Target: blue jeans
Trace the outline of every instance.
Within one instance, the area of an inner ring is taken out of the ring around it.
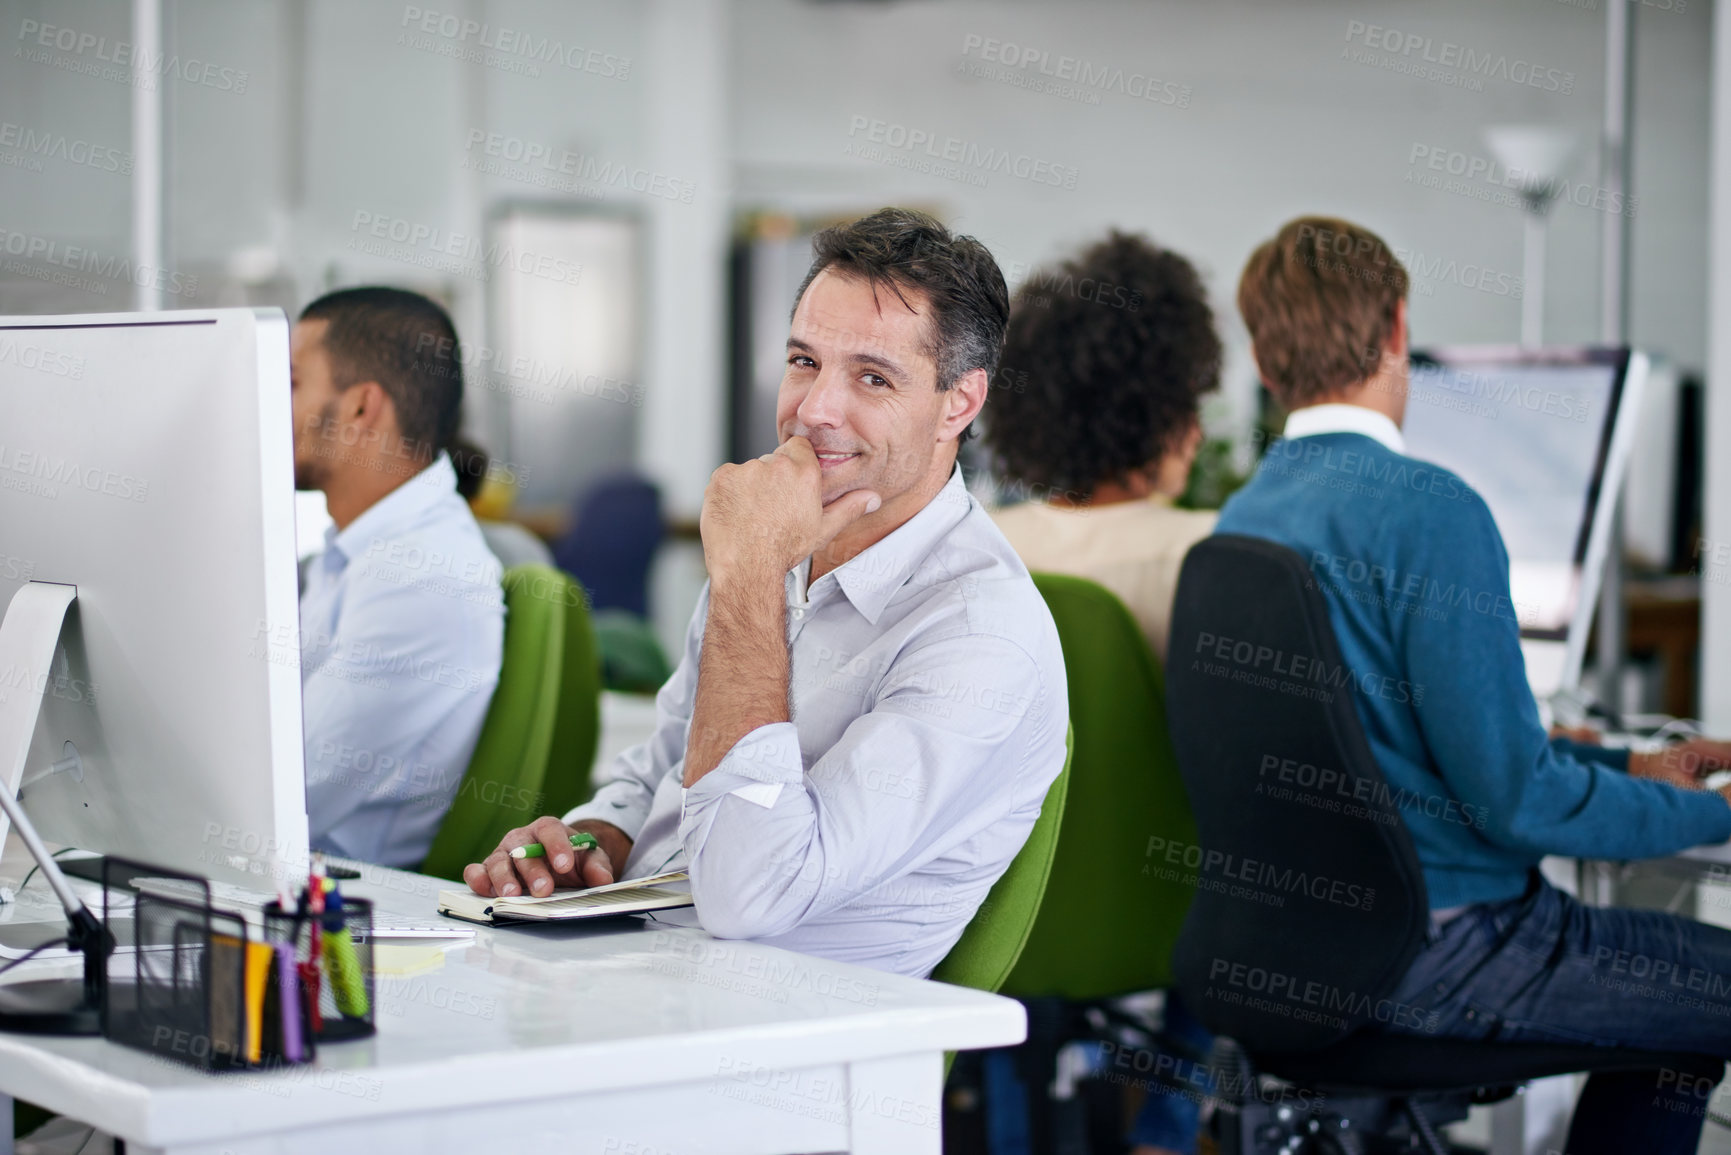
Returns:
[[[1534,882],[1520,899],[1476,905],[1429,933],[1428,941],[1391,998],[1402,1011],[1377,1030],[1485,1041],[1608,1046],[1731,1057],[1731,931],[1662,912],[1584,906],[1534,875]],[[1672,1070],[1591,1075],[1576,1109],[1564,1155],[1632,1152],[1687,1155],[1696,1151],[1714,1082]]]

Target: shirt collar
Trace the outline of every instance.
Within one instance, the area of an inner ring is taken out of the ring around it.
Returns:
[[[1328,403],[1298,409],[1289,414],[1285,423],[1284,437],[1291,439],[1334,433],[1352,433],[1369,437],[1395,453],[1405,455],[1405,440],[1400,428],[1385,414],[1362,406],[1342,403]]]
[[[909,579],[939,541],[966,517],[974,501],[965,486],[959,464],[954,467],[950,479],[933,499],[898,528],[830,573],[856,610],[874,626],[892,597]],[[809,573],[809,568],[803,568],[802,575]],[[809,558],[802,566],[809,567]]]
[[[349,559],[362,555],[375,541],[394,539],[457,488],[455,470],[448,456],[442,451],[431,464],[376,502],[340,532],[327,530],[327,549],[334,549]]]

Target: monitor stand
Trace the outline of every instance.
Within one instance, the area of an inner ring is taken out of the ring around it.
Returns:
[[[0,843],[9,825],[14,826],[67,912],[66,945],[84,955],[83,977],[45,979],[0,985],[0,1031],[66,1035],[95,1035],[101,1032],[101,1003],[113,941],[107,930],[76,895],[30,823],[17,798],[61,629],[77,592],[73,585],[30,581],[15,593],[0,622],[0,668],[21,672],[24,692],[0,699]]]
[[[25,768],[46,688],[52,680],[52,661],[64,621],[77,593],[74,585],[32,581],[18,588],[0,621],[0,668],[13,672],[10,680],[23,687],[21,692],[0,697],[0,789],[16,799],[22,787]],[[6,815],[0,811],[0,843],[4,842],[9,823]]]
[[[15,1032],[28,1034],[93,1036],[101,1034],[101,998],[92,999],[82,978],[55,978],[0,984],[0,1032]]]

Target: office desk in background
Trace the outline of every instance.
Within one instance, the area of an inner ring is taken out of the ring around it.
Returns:
[[[389,945],[378,958],[378,1034],[372,1039],[321,1047],[317,1064],[273,1073],[204,1074],[101,1039],[56,1039],[0,1033],[0,1094],[25,1099],[125,1138],[130,1155],[282,1155],[287,1152],[369,1155],[402,1151],[456,1155],[555,1150],[564,1155],[680,1155],[851,1151],[867,1155],[937,1155],[940,1142],[943,1051],[1012,1045],[1025,1038],[1025,1012],[1013,1000],[755,945],[715,940],[701,931],[623,919],[601,928],[480,929],[471,942]],[[369,867],[363,881],[343,884],[389,911],[426,913],[445,881]]]
[[[1629,581],[1626,589],[1627,621],[1627,648],[1633,657],[1651,656],[1660,664],[1663,680],[1661,711],[1674,717],[1695,717],[1699,712],[1695,674],[1699,658],[1701,603],[1699,577],[1681,576]]]

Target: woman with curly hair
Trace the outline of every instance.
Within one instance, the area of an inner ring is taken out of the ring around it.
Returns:
[[[1026,500],[993,516],[1029,570],[1084,576],[1108,588],[1127,605],[1163,663],[1178,572],[1189,546],[1213,531],[1216,513],[1176,509],[1200,442],[1199,398],[1217,387],[1223,351],[1201,279],[1188,260],[1135,235],[1114,231],[1078,255],[1028,278],[1013,300],[1001,370],[992,390],[984,441],[1011,496]],[[1184,1094],[1158,1086],[1145,1099],[1128,1137],[1134,1155],[1195,1155],[1199,1106]],[[1204,1027],[1169,993],[1162,1029],[1196,1053],[1207,1053],[1213,1039]]]
[[[1181,562],[1190,545],[1213,531],[1215,513],[1175,509],[1200,442],[1199,398],[1218,386],[1222,349],[1201,279],[1188,260],[1142,237],[1114,231],[1076,256],[1030,276],[1014,298],[1000,373],[988,412],[985,440],[1011,496],[1028,499],[994,514],[999,526],[1030,570],[1071,574],[1097,581],[1119,597],[1137,619],[1159,659],[1164,661],[1172,602]]]

